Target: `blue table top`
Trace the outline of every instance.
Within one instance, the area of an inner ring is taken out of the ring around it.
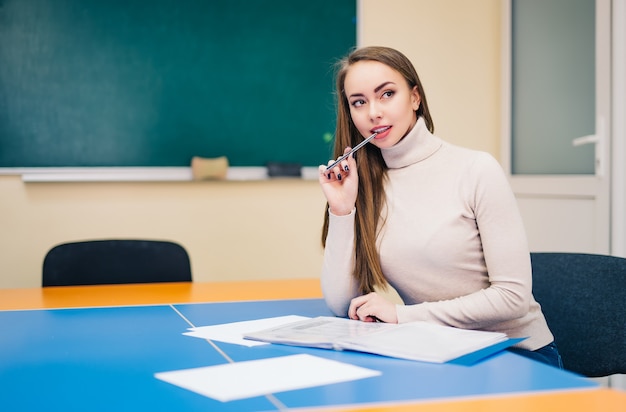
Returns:
[[[0,311],[0,411],[59,410],[108,410],[263,411],[277,410],[277,405],[265,396],[227,402],[220,402],[156,379],[154,373],[228,363],[223,355],[207,341],[182,335],[190,326],[200,326],[294,314],[312,316],[331,315],[321,299],[294,300],[93,308],[16,311]],[[235,362],[304,353],[348,363],[383,372],[380,376],[342,383],[272,394],[286,408],[297,408],[365,404],[396,401],[435,400],[596,387],[592,381],[505,351],[499,353],[470,366],[415,362],[359,353],[273,345],[247,347],[214,341],[216,346]]]

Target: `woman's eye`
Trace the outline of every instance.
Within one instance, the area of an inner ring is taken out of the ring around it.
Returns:
[[[383,99],[384,98],[389,98],[393,96],[395,92],[390,90],[386,91],[382,94]]]
[[[362,100],[356,100],[352,102],[351,101],[351,105],[354,107],[361,107],[365,102]]]

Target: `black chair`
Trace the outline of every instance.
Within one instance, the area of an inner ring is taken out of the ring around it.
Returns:
[[[590,377],[600,377],[626,373],[626,259],[613,256],[573,253],[549,253],[531,252],[534,296],[541,306],[561,354],[565,369]]]
[[[192,278],[189,255],[180,244],[168,241],[146,240],[89,240],[61,244],[54,247],[46,254],[43,264],[42,286],[59,286],[137,283],[171,282],[190,282]]]

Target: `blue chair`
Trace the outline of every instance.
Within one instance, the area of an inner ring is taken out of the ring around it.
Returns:
[[[532,266],[533,290],[535,298],[539,302],[563,359],[565,369],[590,377],[600,377],[626,373],[626,258],[593,254],[544,252],[532,252],[531,256]]]
[[[190,260],[187,252],[180,244],[168,241],[146,240],[88,240],[85,241],[65,243],[53,247],[46,255],[43,263],[42,286],[59,286],[137,283],[170,282],[191,282],[192,278]]]

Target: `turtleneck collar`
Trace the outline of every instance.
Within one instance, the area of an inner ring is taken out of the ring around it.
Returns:
[[[442,146],[443,141],[430,133],[427,127],[424,119],[420,116],[412,130],[401,140],[396,144],[389,148],[381,149],[383,158],[390,169],[395,169],[405,167],[422,161],[434,154]]]

